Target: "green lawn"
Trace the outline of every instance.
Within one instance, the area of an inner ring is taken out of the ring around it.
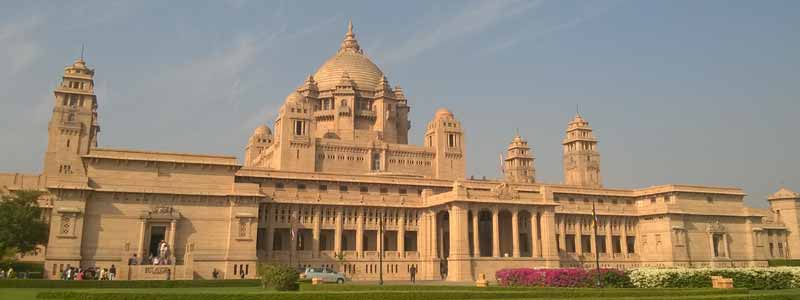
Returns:
[[[79,288],[59,289],[17,288],[0,288],[0,300],[24,300],[35,299],[38,292],[68,292],[85,293],[96,296],[95,299],[150,299],[150,294],[155,299],[191,299],[195,300],[214,299],[343,299],[351,300],[370,299],[392,300],[397,299],[548,299],[556,298],[569,299],[652,299],[772,299],[800,299],[800,289],[763,291],[699,289],[566,289],[544,288],[510,288],[494,287],[487,289],[479,289],[471,286],[433,285],[390,285],[382,286],[354,284],[313,286],[304,283],[299,292],[277,292],[254,287],[206,287],[184,288],[112,288],[89,289]]]

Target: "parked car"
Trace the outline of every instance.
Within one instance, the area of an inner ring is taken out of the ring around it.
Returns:
[[[333,270],[329,268],[317,267],[315,268],[307,268],[301,277],[306,279],[313,280],[313,278],[318,278],[324,282],[335,282],[339,284],[343,284],[346,279],[344,275]]]

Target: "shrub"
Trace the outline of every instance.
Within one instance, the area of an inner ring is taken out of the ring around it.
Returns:
[[[263,287],[270,288],[280,291],[295,291],[299,289],[298,281],[299,279],[299,274],[293,269],[287,266],[274,264],[263,264],[258,267],[258,274],[261,279]]]
[[[800,266],[800,260],[796,259],[776,259],[772,260],[768,260],[768,265],[771,267],[787,266],[791,266],[795,267]]]
[[[711,287],[711,276],[721,276],[733,279],[734,286],[738,288],[759,289],[775,289],[800,288],[800,268],[788,267],[777,267],[775,268],[706,268],[688,269],[684,268],[672,269],[649,269],[645,268],[633,270],[629,273],[632,284],[636,287],[643,288],[668,287],[699,288]]]
[[[547,287],[594,287],[597,271],[593,270],[588,271],[584,269],[577,268],[557,269],[537,269],[520,268],[516,269],[504,269],[496,272],[496,277],[502,286],[524,286]],[[630,280],[623,271],[612,269],[600,269],[599,278],[602,286],[607,287],[631,287]]]
[[[585,289],[541,288],[533,289],[501,288],[494,290],[463,290],[459,287],[450,287],[454,290],[428,291],[417,291],[418,286],[411,287],[406,286],[404,291],[323,292],[299,292],[233,293],[229,294],[217,293],[168,293],[124,292],[116,293],[100,292],[96,293],[90,292],[44,292],[37,295],[38,299],[85,300],[139,300],[148,299],[171,300],[313,300],[365,300],[370,299],[393,300],[433,300],[456,299],[606,299],[638,299],[642,298],[653,299],[684,299],[688,296],[698,299],[735,299],[740,296],[749,296],[746,290],[736,289],[702,289],[698,290],[684,289]],[[746,299],[774,299],[774,294],[767,297]]]
[[[0,288],[36,288],[63,289],[110,288],[180,288],[203,287],[256,287],[260,285],[260,281],[256,280],[134,280],[130,281],[126,280],[102,281],[94,280],[68,280],[0,280]]]

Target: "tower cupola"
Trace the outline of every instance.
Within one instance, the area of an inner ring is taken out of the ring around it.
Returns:
[[[597,147],[598,142],[594,135],[589,123],[578,114],[568,123],[565,139],[562,141],[563,149],[563,158],[564,184],[570,185],[592,187],[601,187],[600,162],[600,156]]]
[[[527,141],[517,134],[508,147],[506,156],[504,159],[503,168],[505,180],[509,182],[520,183],[531,183],[535,182],[535,176],[534,159]]]

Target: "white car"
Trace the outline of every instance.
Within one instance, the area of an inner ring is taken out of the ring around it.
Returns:
[[[305,272],[302,275],[303,278],[313,280],[313,278],[318,278],[324,282],[335,282],[339,284],[343,284],[346,279],[344,275],[333,270],[329,268],[318,267],[316,268],[307,268]]]

